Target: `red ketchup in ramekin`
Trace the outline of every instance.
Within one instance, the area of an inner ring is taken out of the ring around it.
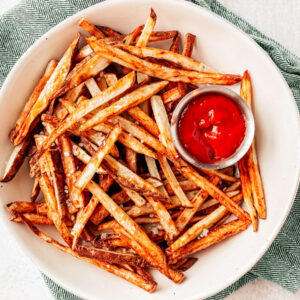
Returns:
[[[227,96],[217,93],[210,92],[202,94],[194,98],[184,109],[178,119],[178,137],[183,148],[193,157],[200,162],[208,164],[216,162],[231,156],[241,144],[245,136],[246,127],[243,115],[238,105]]]

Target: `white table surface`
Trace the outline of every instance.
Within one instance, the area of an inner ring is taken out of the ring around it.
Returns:
[[[219,0],[222,4],[245,19],[271,37],[277,40],[300,57],[300,0],[254,0],[250,1],[244,0]],[[34,300],[54,300],[42,279],[40,273],[27,257],[22,253],[14,241],[8,234],[6,230],[0,226],[0,297],[1,300],[27,299]],[[300,299],[300,289],[296,294],[292,294],[272,283],[261,280],[255,280],[255,281],[243,287],[226,298],[228,300],[272,300],[276,299],[281,300],[293,300]],[[20,2],[20,0],[0,0],[0,15],[4,12]]]

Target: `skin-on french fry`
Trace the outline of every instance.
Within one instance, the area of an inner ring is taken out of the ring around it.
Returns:
[[[137,173],[137,156],[136,152],[129,148],[126,148],[125,150],[126,162],[130,170],[136,173]]]
[[[194,206],[191,208],[185,208],[176,220],[175,224],[179,232],[181,232],[199,209],[203,203],[207,198],[209,196],[207,192],[202,190],[191,200],[191,204]],[[217,185],[219,181],[219,177],[215,177],[211,180],[212,184]]]
[[[158,48],[143,47],[124,45],[117,45],[117,47],[126,51],[141,58],[150,58],[161,59],[169,62],[174,63],[182,68],[187,70],[191,70],[199,72],[213,72],[213,69],[202,63],[198,62],[187,56],[183,55],[173,52],[165,50],[157,49]]]
[[[184,192],[188,191],[199,190],[198,186],[194,183],[188,180],[177,181]],[[167,179],[167,181],[164,181],[163,183],[165,186],[169,195],[174,195],[174,192],[170,184]]]
[[[62,251],[71,255],[84,261],[92,264],[107,271],[124,279],[149,292],[153,292],[155,289],[157,284],[154,281],[150,283],[149,278],[147,281],[141,276],[135,273],[107,262],[104,262],[100,260],[94,259],[89,258],[81,256],[76,252],[66,246],[61,244],[52,238],[48,236],[42,232],[27,219],[24,216],[20,215],[24,222],[35,234],[46,242],[52,245]]]
[[[122,78],[114,85],[104,91],[99,95],[95,97],[88,101],[83,102],[78,108],[59,124],[55,131],[53,131],[51,135],[46,139],[41,148],[34,156],[36,160],[46,151],[57,138],[65,132],[83,117],[98,107],[117,97],[128,89],[133,85],[135,78],[135,74],[136,73],[132,72]]]
[[[88,164],[87,164],[77,180],[75,184],[75,186],[81,190],[83,190],[91,179],[92,179],[97,170],[105,156],[108,154],[118,138],[122,130],[120,125],[116,124],[112,130],[108,135],[107,137],[99,147],[95,154],[93,155]]]
[[[171,103],[172,102],[176,102],[177,100],[182,98],[186,93],[185,89],[184,91],[177,86],[163,93],[161,96],[164,103],[165,104]]]
[[[221,179],[228,182],[236,182],[240,180],[232,176],[230,176],[221,172],[217,170],[211,169],[207,169],[199,168],[200,171],[210,176],[217,176]]]
[[[100,29],[106,36],[111,37],[117,37],[117,38],[122,36],[123,35],[119,33],[113,29],[109,27],[105,26],[98,26],[99,29],[100,27]]]
[[[107,120],[108,119],[118,115],[132,107],[136,106],[140,103],[151,97],[152,95],[157,93],[166,86],[167,82],[163,81],[158,82],[143,86],[126,95],[120,99],[109,106],[99,111],[91,118],[86,122],[80,126],[79,130],[84,131],[89,129]],[[111,87],[106,90],[103,93],[107,91]]]
[[[93,37],[87,37],[87,41],[95,52],[108,60],[112,61],[119,64],[123,66],[145,74],[151,76],[159,78],[165,80],[178,82],[179,81],[190,83],[212,84],[227,85],[231,85],[236,83],[241,80],[241,76],[239,75],[212,73],[185,70],[181,69],[171,68],[161,65],[154,63],[149,62],[136,56],[131,54],[116,47],[106,44],[99,40]]]
[[[266,217],[266,206],[263,187],[262,181],[259,169],[258,159],[257,158],[255,144],[254,140],[248,152],[248,165],[249,175],[251,183],[253,200],[255,208],[260,218],[265,219]],[[248,72],[249,71],[245,71],[242,81],[241,88],[241,93],[240,91],[241,96],[250,107],[252,103],[252,89],[250,76]]]
[[[34,104],[31,108],[29,113],[23,123],[14,139],[13,144],[18,145],[22,141],[29,131],[31,125],[36,118],[45,110],[46,110],[51,101],[54,101],[54,93],[59,89],[70,70],[72,63],[74,54],[77,49],[79,39],[79,35],[71,44],[58,64],[40,94],[38,98]]]
[[[17,202],[10,203],[6,205],[7,209],[10,213],[29,213],[36,212],[38,204],[26,201],[15,201]]]
[[[49,217],[53,222],[58,231],[67,244],[70,246],[72,245],[72,236],[64,221],[59,217],[57,209],[57,202],[55,198],[54,192],[50,182],[46,174],[44,172],[39,179],[39,184],[44,195],[45,201],[47,205],[48,209],[48,215]]]
[[[103,33],[95,26],[85,19],[83,18],[82,17],[78,23],[78,25],[88,32],[89,34],[94,36],[98,39],[103,38],[105,37],[104,33]]]
[[[13,143],[16,138],[28,115],[33,106],[36,102],[38,98],[48,81],[55,69],[57,65],[57,61],[55,60],[51,60],[48,64],[44,73],[34,89],[28,101],[25,105],[16,123],[14,128],[11,130],[10,135],[11,142]]]
[[[8,160],[5,168],[4,173],[1,178],[0,182],[8,182],[12,180],[22,165],[27,155],[31,140],[31,136],[27,136],[20,144],[15,147]]]
[[[212,184],[205,178],[195,171],[192,167],[188,165],[182,160],[176,161],[174,160],[173,162],[177,168],[179,172],[180,172],[187,178],[196,184],[200,188],[207,191],[209,194],[211,196],[217,200],[223,205],[232,213],[237,216],[241,220],[245,222],[249,220],[249,216],[239,205],[235,203],[219,189]]]
[[[9,220],[18,223],[23,223],[21,216],[22,215],[32,222],[33,224],[42,225],[53,225],[53,221],[48,217],[43,215],[40,215],[36,213],[23,213],[25,214],[20,214],[12,215],[11,219]]]
[[[160,165],[170,185],[176,196],[177,196],[183,207],[193,207],[192,203],[190,202],[185,194],[182,189],[176,178],[176,177],[172,171],[171,167],[170,167],[168,162],[166,158],[159,154],[158,155],[158,159],[160,163]]]
[[[134,241],[144,248],[147,249],[147,253],[151,253],[151,257],[161,266],[161,269],[166,267],[164,254],[157,245],[152,242],[147,235],[127,214],[98,186],[94,182],[90,182],[87,187],[92,194],[97,197],[102,204],[110,213],[115,219],[126,231],[128,233],[133,237]]]
[[[105,163],[103,161],[103,166],[111,173],[116,175],[116,179],[121,186],[135,191],[140,193],[146,197],[152,197],[156,199],[167,200],[167,197],[146,181],[136,174],[129,169],[121,163],[108,155],[104,157]]]
[[[147,45],[154,28],[156,23],[156,15],[153,9],[151,7],[150,15],[147,19],[144,27],[143,28],[142,32],[136,43],[136,46],[139,47],[144,47]]]
[[[160,133],[157,125],[153,120],[151,117],[150,117],[143,111],[138,107],[134,107],[127,110],[128,114],[141,125],[149,132],[156,137],[158,137]]]
[[[172,43],[170,47],[170,50],[168,50],[175,53],[179,53],[179,51],[180,37],[178,33],[173,37]]]
[[[175,263],[182,258],[204,249],[229,237],[247,229],[250,223],[250,221],[245,222],[240,220],[236,220],[230,222],[215,229],[211,231],[204,237],[198,240],[198,238],[190,243],[167,256],[170,264]]]
[[[211,227],[214,223],[218,221],[223,217],[224,217],[227,212],[226,207],[222,206],[220,206],[209,214],[206,217],[195,224],[182,234],[173,244],[169,246],[166,250],[167,253],[171,253],[187,244],[196,238],[205,229],[207,229]],[[233,199],[230,201],[234,202]]]
[[[130,265],[135,266],[145,267],[147,264],[144,259],[137,255],[130,253],[122,253],[110,251],[102,249],[98,249],[93,247],[89,247],[82,245],[77,245],[75,249],[75,250],[79,255],[104,261],[115,264],[119,264],[126,263]]]
[[[70,200],[74,208],[69,205],[69,211],[70,213],[74,213],[78,208],[82,208],[84,205],[84,197],[80,189],[75,186],[74,183],[74,175],[76,171],[77,171],[73,153],[73,148],[69,140],[65,135],[61,135],[58,139],[58,143],[64,170],[66,178],[66,184],[68,188]]]
[[[37,178],[35,178],[31,193],[30,198],[31,202],[35,202],[37,198],[38,197],[40,192],[40,188],[39,183]]]
[[[246,204],[252,221],[253,229],[256,232],[258,229],[258,220],[255,209],[253,205],[252,199],[251,196],[251,184],[248,171],[247,164],[248,158],[248,154],[246,154],[243,158],[239,160],[238,164],[240,175],[241,185],[243,197]]]

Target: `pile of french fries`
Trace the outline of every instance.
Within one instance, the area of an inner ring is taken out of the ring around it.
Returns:
[[[244,76],[218,73],[208,66],[191,58],[195,37],[192,33],[185,36],[183,49],[180,55],[180,36],[177,31],[154,31],[157,14],[152,10],[145,24],[136,28],[130,34],[122,34],[108,27],[94,25],[84,19],[80,19],[79,26],[89,33],[86,45],[78,49],[80,34],[75,38],[59,61],[51,60],[31,95],[10,134],[10,139],[15,148],[8,162],[2,182],[12,180],[25,159],[29,155],[30,177],[35,179],[30,201],[17,201],[6,205],[13,222],[25,223],[40,238],[62,251],[116,275],[151,293],[158,286],[148,270],[153,267],[177,284],[184,279],[183,272],[193,265],[196,260],[191,255],[244,230],[252,223],[255,232],[258,227],[258,218],[266,218],[265,200],[254,143],[246,155],[235,165],[222,170],[194,169],[179,156],[172,140],[169,123],[174,109],[183,96],[201,84],[230,85],[241,82],[241,95],[250,106],[252,99],[250,76],[246,70]],[[36,225],[54,225],[63,240],[63,244],[42,232]],[[171,39],[170,51],[149,47],[147,43]],[[242,199],[246,202],[247,212],[241,206]],[[40,190],[44,197],[39,197]]]

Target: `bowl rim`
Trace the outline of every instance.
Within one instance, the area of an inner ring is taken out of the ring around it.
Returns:
[[[297,158],[298,174],[293,182],[294,188],[288,194],[289,203],[283,212],[281,221],[277,223],[270,234],[270,238],[264,241],[260,248],[244,267],[242,271],[234,272],[216,289],[210,290],[200,297],[206,297],[207,297],[220,291],[227,287],[239,279],[255,265],[267,250],[276,237],[283,225],[293,205],[298,188],[300,177],[300,122],[298,122],[294,130],[298,132],[297,151]],[[111,1],[100,2],[77,12],[56,25],[44,34],[33,43],[18,60],[8,74],[0,90],[0,103],[3,96],[13,80],[14,74],[19,67],[30,57],[32,51],[44,42],[46,36],[55,33],[58,29],[72,24],[82,15],[98,7],[109,6],[113,4],[124,3],[124,0],[109,0]],[[239,33],[240,37],[248,42],[249,47],[254,47],[274,68],[289,92],[294,109],[293,111],[296,117],[299,118],[298,109],[293,94],[283,76],[276,65],[268,54],[247,34],[236,26],[225,19],[214,13],[194,3],[183,0],[172,0],[175,3],[193,8],[198,10],[205,14],[207,18],[212,19],[223,26],[230,27],[231,30]],[[23,252],[42,272],[58,284],[65,289],[70,291],[70,287],[62,276],[57,276],[40,261],[25,244],[21,242],[15,234],[12,226],[7,226],[4,221],[5,213],[0,209],[0,219],[2,223],[16,243]],[[87,294],[83,292],[80,288],[75,290],[72,286],[71,292],[80,297],[85,298]],[[197,294],[188,298],[190,299],[197,299],[201,296]],[[152,0],[158,4],[159,0]],[[171,0],[167,0],[171,3]]]
[[[246,154],[250,147],[254,138],[255,126],[254,118],[251,109],[241,96],[236,93],[232,90],[222,86],[206,86],[204,87],[200,87],[190,92],[182,98],[174,110],[171,121],[171,132],[175,146],[182,157],[191,164],[198,168],[211,169],[221,169],[233,165],[238,161]],[[189,153],[182,145],[179,135],[178,128],[182,113],[189,104],[198,96],[212,93],[226,96],[238,106],[244,118],[246,130],[243,140],[234,153],[228,157],[212,163],[204,163],[198,160]]]

